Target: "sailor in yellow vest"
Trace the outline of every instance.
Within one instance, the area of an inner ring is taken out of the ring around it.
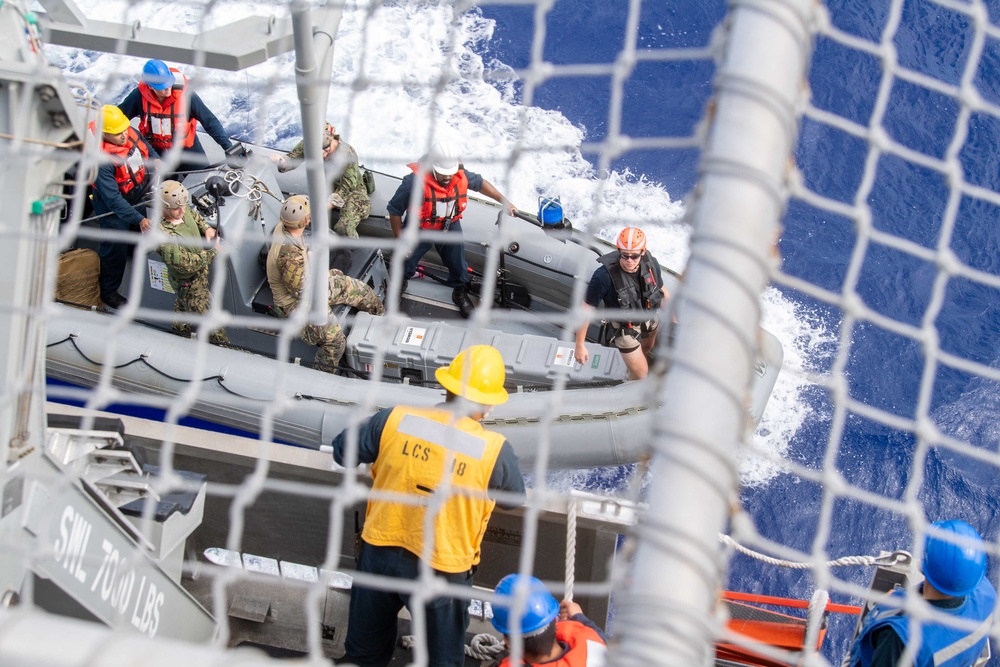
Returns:
[[[525,490],[519,461],[503,435],[486,430],[480,423],[493,407],[507,401],[504,360],[495,348],[477,344],[461,352],[448,367],[438,368],[435,379],[447,390],[445,403],[435,408],[399,407],[381,410],[355,428],[346,429],[332,441],[334,458],[340,464],[372,463],[373,493],[367,507],[357,571],[404,579],[417,579],[425,568],[451,584],[471,585],[480,557],[480,545],[495,505],[510,508],[520,506]],[[410,602],[409,594],[364,588],[355,582],[350,603],[345,662],[365,666],[385,666],[391,660],[397,638],[397,613]],[[464,666],[464,639],[469,620],[467,599],[436,597],[424,604],[429,665]],[[404,495],[405,501],[387,500],[386,494]],[[495,500],[497,492],[505,492],[503,500]]]

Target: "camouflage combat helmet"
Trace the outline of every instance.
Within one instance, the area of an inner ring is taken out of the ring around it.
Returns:
[[[296,229],[305,227],[310,215],[310,209],[308,196],[303,195],[294,195],[287,198],[282,207],[280,214],[280,218],[283,225],[288,229]]]
[[[184,185],[177,181],[173,180],[167,180],[162,183],[160,190],[161,197],[164,208],[171,209],[186,208],[190,200],[189,192]]]

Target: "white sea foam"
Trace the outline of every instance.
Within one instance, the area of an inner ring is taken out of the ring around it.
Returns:
[[[802,307],[772,286],[763,295],[762,327],[774,334],[782,343],[784,354],[783,366],[754,437],[754,446],[783,458],[788,452],[792,439],[806,420],[814,413],[814,409],[804,396],[804,390],[812,384],[805,377],[806,372],[815,372],[818,358],[828,356],[835,347],[836,337],[835,329],[811,312]],[[766,459],[748,452],[741,452],[739,464],[742,483],[746,486],[761,486],[782,471],[782,466],[770,459]]]
[[[681,270],[687,261],[689,229],[682,222],[685,207],[660,185],[624,170],[601,175],[583,156],[584,131],[555,111],[519,105],[512,86],[485,81],[484,47],[493,36],[493,24],[474,11],[455,15],[453,7],[421,5],[380,6],[369,16],[367,9],[346,10],[337,36],[328,115],[369,166],[403,175],[405,163],[421,156],[435,136],[449,139],[463,147],[466,164],[493,182],[518,206],[531,211],[539,195],[560,196],[566,214],[576,226],[610,241],[626,222],[641,224],[648,235],[651,250],[664,265]],[[231,132],[241,132],[254,142],[286,148],[299,138],[300,123],[292,54],[286,54],[238,73],[183,67],[202,97]],[[826,325],[797,311],[796,303],[772,288],[763,296],[764,326],[777,336],[784,348],[786,370],[780,374],[755,438],[756,445],[782,455],[811,410],[802,393],[807,382],[795,372],[808,368],[817,341],[828,337]],[[79,2],[88,16],[96,19],[141,21],[144,25],[190,33],[250,15],[287,16],[287,7],[261,3],[216,3],[210,16],[201,15],[203,8],[185,4],[153,5],[97,0]],[[135,84],[143,59],[47,46],[49,57],[66,71],[71,83],[88,89],[101,103],[118,102]],[[744,484],[762,485],[781,472],[780,467],[753,455],[741,458],[740,467]],[[558,475],[564,485],[582,486],[581,472]]]

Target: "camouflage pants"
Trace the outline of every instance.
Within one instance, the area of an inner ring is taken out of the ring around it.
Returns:
[[[360,222],[371,214],[371,200],[366,196],[352,194],[345,198],[345,204],[339,211],[339,219],[332,226],[333,231],[340,235],[358,239],[357,228]]]
[[[341,326],[331,314],[329,323],[325,325],[307,325],[300,331],[300,336],[303,341],[319,348],[316,358],[316,364],[319,369],[330,373],[334,373],[346,349],[346,337]],[[337,269],[331,269],[328,275],[329,303],[330,307],[343,304],[377,315],[384,315],[384,307],[373,290],[363,282],[345,275]]]
[[[339,269],[331,269],[328,274],[329,304],[332,307],[337,305],[346,304],[363,311],[376,315],[384,315],[384,307],[375,292],[364,282],[345,275]]]
[[[305,343],[319,347],[315,361],[318,369],[330,373],[334,373],[346,349],[346,338],[340,325],[331,316],[331,321],[325,325],[307,325],[300,331],[300,336]]]
[[[187,313],[203,315],[210,310],[210,291],[207,268],[189,280],[183,280],[172,276],[169,278],[176,295],[173,311],[179,313]],[[230,343],[224,329],[220,328],[209,335],[210,342],[217,345]],[[189,323],[173,323],[173,330],[181,335],[190,336],[193,330]]]

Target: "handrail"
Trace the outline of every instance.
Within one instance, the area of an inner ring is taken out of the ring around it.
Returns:
[[[809,607],[809,601],[763,595],[742,593],[730,591],[724,591],[721,597],[726,600],[748,602],[805,609]],[[829,612],[859,615],[864,608],[856,606],[831,603],[827,603],[825,610]]]

